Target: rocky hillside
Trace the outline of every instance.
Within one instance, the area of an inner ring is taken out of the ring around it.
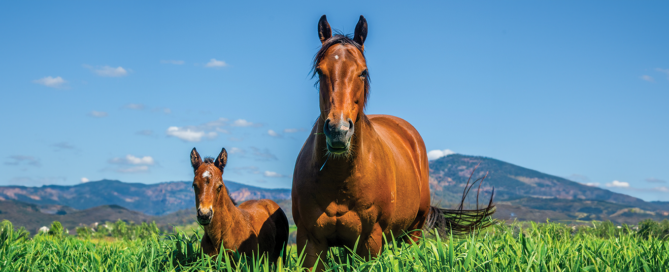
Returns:
[[[603,201],[652,210],[666,209],[666,203],[658,202],[646,202],[640,199],[626,195],[613,192],[601,188],[588,186],[559,177],[546,174],[491,158],[470,156],[454,154],[430,162],[430,181],[432,192],[436,198],[449,203],[458,202],[463,192],[463,188],[473,171],[472,181],[487,175],[481,187],[484,196],[488,196],[494,186],[495,192],[495,201],[502,201],[525,198],[576,200],[586,200]],[[470,197],[475,196],[474,188],[470,192]]]

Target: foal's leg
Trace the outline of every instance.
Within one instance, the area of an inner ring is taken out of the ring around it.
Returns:
[[[211,240],[208,236],[206,232],[205,232],[202,238],[201,243],[201,247],[204,253],[210,256],[214,256],[218,254],[218,253],[215,246]]]
[[[314,239],[310,237],[306,231],[302,228],[298,227],[296,239],[297,249],[298,254],[302,253],[303,248],[304,249],[305,259],[302,266],[310,268],[314,271],[323,271],[324,267],[323,262],[326,258],[327,251],[329,248],[325,239]],[[317,267],[313,269],[314,264],[319,257],[320,257],[319,263]]]

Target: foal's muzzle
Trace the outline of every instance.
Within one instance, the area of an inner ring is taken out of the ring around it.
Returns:
[[[326,143],[328,151],[335,154],[341,154],[347,152],[350,146],[350,140],[354,132],[354,124],[350,118],[345,121],[341,119],[339,123],[334,123],[328,118],[325,122],[323,130],[326,137]]]
[[[197,220],[199,224],[204,226],[209,224],[210,223],[213,216],[213,211],[211,208],[203,210],[203,209],[198,208],[197,213]]]

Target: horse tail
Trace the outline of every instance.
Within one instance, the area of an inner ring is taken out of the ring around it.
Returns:
[[[460,204],[457,209],[448,209],[431,206],[430,207],[423,229],[429,231],[436,228],[440,236],[447,236],[451,233],[457,236],[470,233],[474,231],[488,227],[495,223],[491,218],[496,209],[493,204],[494,188],[493,189],[488,205],[480,209],[478,203],[478,198],[480,191],[481,182],[486,178],[488,174],[481,178],[476,180],[470,185],[471,178],[478,165],[477,165],[472,172],[466,184]],[[465,199],[471,189],[476,182],[480,182],[478,187],[478,191],[476,195],[476,209],[464,209],[464,205]]]

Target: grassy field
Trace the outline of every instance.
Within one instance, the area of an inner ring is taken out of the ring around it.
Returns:
[[[669,271],[669,233],[664,228],[669,222],[653,222],[652,226],[639,225],[638,230],[624,226],[619,228],[609,223],[594,223],[589,227],[572,227],[557,223],[540,224],[532,223],[499,224],[482,233],[461,238],[437,237],[422,240],[419,245],[398,244],[390,241],[376,260],[367,260],[347,253],[348,249],[335,249],[328,253],[324,261],[327,268],[332,271],[665,271]],[[275,266],[257,259],[246,260],[238,256],[228,259],[223,254],[214,259],[200,254],[198,230],[189,236],[182,232],[163,235],[149,235],[141,239],[84,239],[71,236],[42,234],[31,237],[21,230],[16,230],[5,220],[0,228],[0,271],[207,271],[216,270],[239,271],[305,271],[301,267],[302,258],[295,246],[290,246],[287,260]]]

